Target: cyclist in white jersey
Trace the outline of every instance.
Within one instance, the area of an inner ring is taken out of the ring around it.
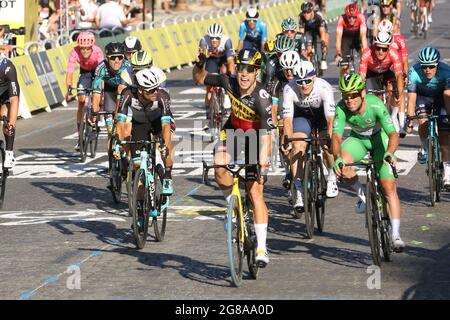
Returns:
[[[294,69],[295,79],[291,81],[284,87],[283,96],[283,121],[285,134],[290,138],[305,138],[310,137],[315,127],[319,128],[319,137],[331,136],[335,110],[335,102],[331,85],[323,79],[316,77],[316,71],[310,61],[301,61]],[[296,195],[294,203],[294,209],[298,211],[304,211],[302,195],[303,163],[307,143],[302,141],[290,143],[286,148],[282,147],[282,150],[287,156],[290,152],[291,158],[291,166],[292,174],[295,178],[294,183],[296,191]],[[335,197],[339,194],[336,182],[336,177],[333,171],[334,158],[326,143],[323,141],[322,146],[324,161],[329,173],[327,181],[327,197]],[[296,163],[300,161],[299,165]]]

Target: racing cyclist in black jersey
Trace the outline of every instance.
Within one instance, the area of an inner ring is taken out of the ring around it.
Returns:
[[[261,165],[261,176],[258,180],[256,168],[246,170],[247,183],[246,187],[254,208],[255,233],[257,238],[256,261],[263,268],[269,261],[266,244],[268,217],[268,210],[263,197],[264,184],[269,168],[269,155],[271,144],[271,130],[273,126],[271,114],[271,99],[270,95],[261,84],[257,82],[257,77],[261,71],[262,55],[254,49],[242,49],[236,57],[237,76],[232,76],[225,74],[217,75],[208,73],[204,68],[206,58],[202,53],[197,57],[195,66],[193,70],[193,78],[196,83],[223,87],[230,98],[232,106],[231,114],[221,133],[221,138],[215,147],[214,164],[224,165],[235,159],[231,154],[235,154],[226,148],[228,141],[230,150],[234,143],[234,137],[244,136],[250,138],[250,143],[245,144],[246,162]],[[216,180],[226,199],[232,194],[233,177],[224,169],[220,168],[215,170]]]
[[[12,61],[7,58],[0,55],[0,103],[1,107],[0,112],[0,117],[7,116],[9,124],[3,123],[3,129],[6,145],[5,157],[3,165],[5,168],[12,169],[15,164],[15,160],[13,150],[16,124],[19,108],[20,87],[18,82],[16,69]]]
[[[303,33],[297,32],[297,24],[295,20],[291,18],[288,18],[283,20],[281,24],[282,30],[282,32],[276,35],[275,39],[277,39],[281,36],[285,36],[294,40],[295,42],[295,49],[298,53],[300,55],[305,54],[306,48],[306,39]]]

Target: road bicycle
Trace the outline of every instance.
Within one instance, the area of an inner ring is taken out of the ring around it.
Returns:
[[[210,169],[221,168],[225,169],[233,175],[233,184],[232,191],[227,204],[226,226],[227,236],[227,247],[232,281],[237,288],[242,284],[243,270],[243,261],[246,256],[250,274],[253,279],[257,279],[260,266],[256,262],[256,248],[257,244],[256,237],[253,227],[253,211],[251,201],[244,187],[244,197],[242,198],[239,186],[240,182],[247,183],[246,179],[240,175],[240,171],[246,168],[254,167],[254,164],[241,164],[213,165],[209,166],[203,160],[203,173],[202,178],[205,185],[211,186],[208,177],[208,173]],[[260,175],[260,166],[256,165],[258,169],[258,178]]]
[[[0,140],[0,162],[1,166],[0,173],[0,211],[3,207],[4,201],[6,188],[6,184],[7,178],[10,174],[9,169],[4,167],[5,155],[5,144],[3,140]],[[1,120],[3,123],[3,127],[9,127],[9,122],[6,116],[2,116]]]
[[[210,109],[209,128],[211,136],[209,141],[212,142],[218,139],[220,131],[222,127],[225,122],[227,115],[227,113],[224,107],[225,95],[226,95],[224,89],[220,87],[212,87],[212,97]]]

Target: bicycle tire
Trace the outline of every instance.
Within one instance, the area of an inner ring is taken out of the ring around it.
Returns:
[[[430,137],[427,140],[428,155],[427,164],[427,172],[429,180],[430,196],[430,202],[432,207],[436,206],[435,205],[436,195],[435,185],[436,187],[435,174],[435,169],[437,168],[434,168],[435,164],[435,147],[434,138]]]
[[[90,157],[95,159],[98,146],[98,138],[100,130],[100,128],[97,122],[95,129],[93,127],[93,132],[92,134],[93,136],[90,142]],[[94,132],[95,130],[95,134]]]
[[[259,266],[256,261],[256,254],[257,244],[256,235],[253,229],[252,219],[250,218],[252,214],[249,209],[249,207],[245,204],[243,207],[244,213],[244,217],[246,231],[245,242],[245,254],[247,258],[247,263],[249,271],[251,278],[256,280],[258,276],[259,270]],[[248,198],[246,202],[247,204],[250,200]]]
[[[380,244],[380,239],[378,239],[377,220],[376,220],[378,208],[377,207],[376,197],[377,197],[375,189],[373,182],[368,182],[366,189],[366,219],[369,238],[369,241],[373,263],[378,266],[381,266]]]
[[[132,197],[133,185],[135,173],[134,166],[132,162],[130,159],[131,162],[128,164],[127,177],[126,182],[127,196],[128,200],[129,216],[131,216],[132,201]]]
[[[87,120],[89,116],[89,114],[86,109],[84,109],[82,115],[82,120],[80,124],[78,135],[80,155],[81,161],[83,164],[86,160],[87,156],[88,134],[88,129],[89,125],[87,122]]]
[[[117,160],[113,156],[113,148],[117,141],[117,137],[112,137],[110,140],[109,151],[108,155],[109,167],[110,185],[113,198],[114,202],[118,204],[121,202],[122,188],[122,159]]]
[[[150,202],[149,195],[148,191],[146,187],[146,174],[144,169],[139,169],[136,174],[133,185],[132,215],[133,225],[133,233],[137,248],[140,249],[144,248],[145,246],[148,234],[149,218]],[[138,200],[139,194],[141,188],[144,188],[144,194],[142,200]]]
[[[312,240],[314,233],[315,218],[316,214],[315,211],[316,208],[314,194],[314,189],[316,188],[316,184],[314,180],[314,164],[312,160],[308,159],[305,164],[304,177],[304,197],[305,219],[305,224],[307,237]]]
[[[156,208],[158,212],[158,217],[153,217],[152,224],[154,229],[156,241],[161,242],[164,240],[166,228],[167,218],[167,206],[162,212],[161,209],[162,205],[170,199],[166,196],[162,195],[163,184],[162,183],[164,171],[160,163],[156,167],[154,176],[155,178],[155,188],[154,201]]]
[[[327,187],[327,182],[325,178],[323,169],[322,160],[320,156],[318,156],[316,162],[316,166],[318,169],[318,175],[319,179],[318,180],[317,191],[316,212],[316,216],[317,228],[319,232],[323,232],[324,228],[325,216],[326,193]]]
[[[392,244],[391,233],[391,224],[389,215],[387,209],[386,201],[383,194],[378,194],[378,200],[380,201],[382,209],[380,213],[381,213],[379,224],[380,231],[381,235],[381,243],[384,260],[387,262],[391,261]]]
[[[243,245],[240,241],[241,224],[238,204],[238,200],[237,196],[233,195],[230,199],[227,210],[227,245],[230,269],[232,281],[235,286],[238,287],[241,285],[243,272],[243,256],[244,254]],[[236,218],[236,224],[233,223],[233,216],[237,217]]]
[[[442,183],[443,179],[442,174],[443,168],[441,165],[441,158],[439,150],[437,150],[437,159],[435,159],[435,166],[436,170],[435,174],[436,186],[436,202],[440,202],[440,194],[443,186]]]
[[[3,141],[0,141],[0,162],[1,166],[0,175],[1,173],[0,182],[0,209],[4,208],[3,207],[5,195],[6,187],[6,183],[7,177],[9,173],[8,169],[4,168],[4,164],[5,154],[4,145]]]

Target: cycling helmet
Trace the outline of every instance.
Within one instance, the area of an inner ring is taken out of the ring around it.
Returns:
[[[254,20],[259,18],[259,13],[256,7],[249,7],[246,13],[246,19],[249,20]]]
[[[294,68],[301,60],[301,59],[297,51],[293,50],[288,51],[284,52],[283,53],[280,58],[280,65],[281,65],[283,69],[294,69]]]
[[[394,37],[390,34],[385,32],[379,32],[374,38],[373,43],[376,44],[387,45],[387,46],[391,45],[393,38]]]
[[[289,18],[283,20],[281,24],[281,26],[283,31],[288,30],[296,30],[297,28],[297,24],[295,20],[289,17]]]
[[[139,87],[148,90],[156,88],[160,85],[160,80],[158,75],[151,70],[147,68],[137,72],[136,74],[136,78],[138,86]]]
[[[423,65],[432,64],[437,64],[440,60],[440,55],[439,50],[433,47],[424,47],[420,52],[418,56],[418,60],[420,64],[425,64]]]
[[[217,37],[221,38],[223,35],[223,29],[218,23],[214,23],[208,27],[208,36],[211,37]]]
[[[125,47],[122,43],[118,42],[109,42],[105,47],[105,52],[106,56],[116,55],[121,54],[123,55],[125,52]]]
[[[133,69],[137,69],[141,70],[145,68],[149,68],[151,67],[153,63],[153,59],[150,53],[146,51],[136,51],[138,52],[133,53],[130,59],[130,62],[133,68]]]
[[[294,75],[301,79],[309,78],[315,75],[317,73],[316,72],[313,65],[310,61],[300,61],[299,63],[295,65],[294,71]]]
[[[358,74],[354,73],[350,73],[343,76],[339,79],[339,88],[342,93],[347,93],[357,91],[362,91],[365,87],[365,80]]]
[[[269,39],[265,44],[265,52],[273,52],[275,49],[275,41],[273,39]]]
[[[302,13],[311,12],[313,9],[313,4],[309,2],[304,2],[303,4],[302,2],[301,9]]]
[[[348,5],[345,7],[345,16],[357,16],[359,13],[359,7],[357,3],[353,3]]]
[[[254,49],[242,49],[238,54],[236,57],[236,64],[252,65],[258,68],[260,68],[262,64],[262,56],[260,52]]]
[[[292,50],[295,48],[295,40],[285,35],[281,35],[277,37],[275,41],[275,50],[280,53],[287,51]]]
[[[80,47],[92,47],[96,42],[95,35],[90,32],[82,32],[78,35],[77,40],[77,45]]]
[[[133,52],[142,50],[142,46],[141,43],[137,37],[133,36],[128,36],[124,41],[123,43],[125,47],[125,51],[128,52]]]
[[[393,30],[393,23],[388,19],[384,19],[379,23],[378,27],[378,31],[380,32],[391,33]]]
[[[380,2],[380,6],[391,6],[393,4],[393,0],[381,0]]]

